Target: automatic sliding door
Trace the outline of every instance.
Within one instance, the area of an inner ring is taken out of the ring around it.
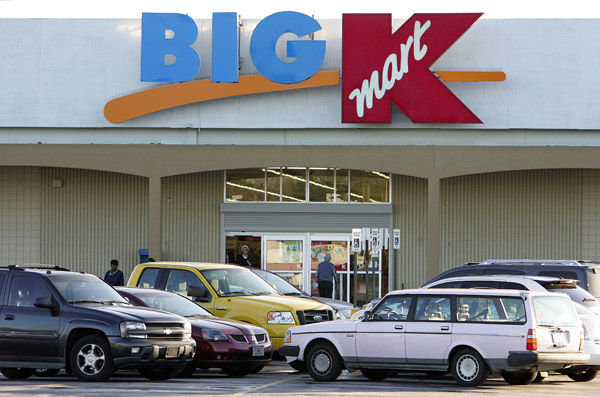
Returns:
[[[304,238],[279,238],[265,237],[265,269],[274,272],[301,290],[304,288],[303,266],[304,258]]]
[[[319,235],[311,235],[311,243],[310,290],[311,295],[318,296],[318,284],[316,278],[316,273],[319,263],[323,262],[327,253],[331,257],[330,261],[334,264],[339,277],[339,283],[334,285],[333,298],[345,301],[349,299],[348,278],[349,244],[349,240],[347,236]]]

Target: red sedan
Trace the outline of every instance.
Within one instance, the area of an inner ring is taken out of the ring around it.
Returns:
[[[232,320],[225,320],[215,316],[191,301],[177,294],[160,290],[125,287],[116,287],[117,291],[134,305],[154,308],[184,316],[190,320],[192,327],[192,337],[196,342],[197,346],[195,358],[179,376],[191,376],[196,369],[219,368],[229,376],[242,376],[260,371],[271,359],[273,352],[272,344],[265,329],[249,324]]]

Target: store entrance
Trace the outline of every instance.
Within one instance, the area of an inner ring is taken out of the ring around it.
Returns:
[[[355,272],[354,265],[354,255],[350,248],[351,235],[344,233],[307,233],[228,233],[226,237],[226,262],[245,265],[240,262],[242,247],[247,246],[249,250],[248,256],[252,265],[275,273],[303,292],[318,297],[316,274],[319,263],[323,262],[327,253],[331,257],[330,261],[334,264],[339,277],[339,282],[334,284],[333,298],[362,305],[387,293],[387,250],[380,250],[374,253],[370,250],[358,252],[356,259],[357,267]]]

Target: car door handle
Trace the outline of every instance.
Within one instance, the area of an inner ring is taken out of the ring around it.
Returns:
[[[404,329],[403,328],[403,325],[395,325],[395,329],[400,330]]]
[[[445,331],[449,330],[449,326],[441,326],[441,330],[444,331]]]
[[[10,314],[6,315],[5,315],[4,319],[7,320],[14,320],[15,316],[14,318],[14,315]]]
[[[227,309],[226,307],[218,306],[217,305],[216,310],[227,310]]]

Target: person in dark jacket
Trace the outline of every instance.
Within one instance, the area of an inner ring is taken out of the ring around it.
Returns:
[[[252,259],[249,254],[249,248],[246,244],[241,247],[241,254],[237,256],[236,261],[235,263],[242,266],[255,267],[257,267]]]
[[[317,270],[316,277],[318,284],[319,297],[332,298],[333,286],[333,280],[335,277],[336,283],[339,283],[339,278],[334,264],[330,262],[331,256],[328,252],[324,257],[324,261],[319,264]]]
[[[104,277],[104,281],[108,284],[112,286],[124,286],[124,276],[122,271],[118,269],[118,260],[112,259],[110,262],[110,270],[106,273]]]

